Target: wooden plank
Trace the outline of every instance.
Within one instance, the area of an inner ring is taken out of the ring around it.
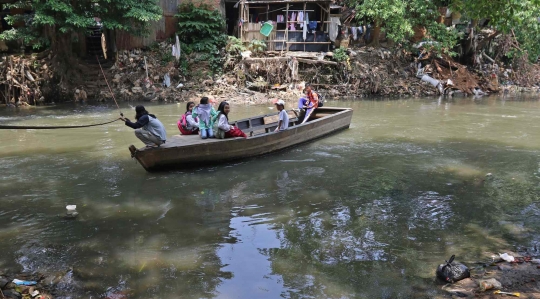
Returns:
[[[311,64],[323,64],[334,65],[338,65],[338,63],[337,62],[322,60],[314,60],[308,59],[298,58],[296,59],[300,62]]]
[[[256,62],[273,61],[287,61],[290,59],[287,57],[264,57],[262,58],[247,58],[243,60],[246,62]]]
[[[289,44],[331,44],[331,42],[286,42]]]

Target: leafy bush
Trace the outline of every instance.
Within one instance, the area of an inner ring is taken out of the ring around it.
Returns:
[[[248,49],[254,53],[261,52],[265,50],[267,46],[265,41],[253,39],[249,44],[248,47]]]
[[[203,3],[197,6],[192,2],[184,2],[179,7],[178,14],[174,15],[179,19],[178,28],[178,36],[183,41],[182,46],[182,51],[188,55],[194,52],[202,53],[201,57],[208,61],[213,72],[220,72],[222,68],[222,64],[223,60],[220,54],[220,50],[226,46],[227,41],[227,37],[224,31],[225,25],[225,21],[222,17],[219,11],[214,9],[208,5]]]
[[[238,54],[242,52],[247,50],[247,49],[243,44],[241,40],[233,36],[228,36],[228,41],[226,47],[226,49],[227,53],[234,54]]]
[[[349,58],[347,52],[346,48],[342,47],[339,48],[334,50],[333,53],[333,59],[338,62],[343,62],[347,60]]]

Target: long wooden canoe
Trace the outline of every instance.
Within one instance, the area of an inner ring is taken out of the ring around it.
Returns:
[[[290,125],[287,130],[279,132],[273,132],[277,125],[278,115],[276,113],[230,122],[244,131],[250,137],[246,138],[214,139],[216,138],[202,140],[198,135],[174,135],[163,145],[158,148],[145,148],[137,149],[132,144],[129,148],[132,155],[147,171],[156,171],[205,165],[212,164],[270,153],[313,140],[349,127],[352,118],[353,110],[349,108],[322,107],[316,109],[308,121],[303,124],[297,124],[297,118],[293,111],[288,111],[290,118]]]

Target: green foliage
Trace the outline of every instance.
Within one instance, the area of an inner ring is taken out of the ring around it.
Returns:
[[[456,29],[451,27],[447,27],[443,24],[433,21],[426,26],[430,40],[435,41],[432,45],[432,49],[437,53],[443,53],[451,56],[455,56],[458,54],[451,50],[457,45],[458,39],[458,33]]]
[[[489,23],[494,29],[506,34],[514,34],[520,44],[517,55],[523,55],[526,51],[532,61],[536,61],[540,53],[540,25],[538,21],[540,14],[540,0],[510,0],[504,1],[482,0],[469,1],[463,0],[454,0],[451,5],[452,9],[458,11],[462,12],[472,19],[489,19]]]
[[[237,55],[244,51],[248,50],[247,49],[243,44],[241,40],[233,36],[228,36],[228,41],[226,47],[227,54],[228,53]]]
[[[157,0],[110,0],[97,2],[93,0],[80,0],[76,1],[60,0],[37,0],[29,1],[19,0],[4,6],[8,8],[20,8],[31,9],[34,14],[30,15],[18,15],[5,17],[10,26],[18,22],[24,22],[25,26],[15,29],[8,30],[0,34],[0,39],[9,40],[22,40],[25,45],[32,45],[35,49],[53,42],[50,38],[60,34],[74,32],[85,32],[88,27],[96,25],[94,16],[99,16],[105,29],[115,29],[124,30],[133,34],[142,35],[148,32],[149,22],[159,20],[162,15],[161,9],[157,4]],[[44,35],[44,29],[48,34]]]
[[[227,45],[227,37],[224,31],[225,25],[225,21],[222,17],[220,12],[205,4],[201,4],[197,6],[192,2],[184,2],[179,7],[178,14],[174,15],[179,19],[177,34],[182,42],[182,50],[188,55],[194,52],[200,53],[202,57],[209,62],[213,72],[220,72],[222,68],[223,60],[219,51]]]
[[[402,0],[366,0],[357,2],[353,0],[357,14],[355,15],[358,20],[365,19],[372,20],[376,27],[384,27],[388,37],[395,41],[402,41],[409,35],[413,33],[411,21],[408,17],[407,6],[407,2]]]
[[[333,53],[333,60],[337,61],[338,62],[343,62],[347,60],[348,56],[346,48],[342,47],[339,48],[334,50]]]
[[[254,53],[261,52],[265,50],[267,46],[265,42],[265,41],[253,39],[249,44],[247,48]]]

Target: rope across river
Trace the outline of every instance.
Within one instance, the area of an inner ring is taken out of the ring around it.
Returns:
[[[0,125],[0,129],[36,129],[62,129],[81,128],[99,126],[109,124],[122,119],[122,118],[117,118],[117,119],[106,122],[96,124],[84,125],[62,126],[16,126],[4,125]],[[101,71],[106,82],[110,92],[117,107],[120,111],[120,115],[123,117],[123,114],[116,100],[113,92],[109,84],[97,55],[96,56],[97,60]]]
[[[110,121],[102,123],[86,125],[82,125],[64,126],[16,126],[4,125],[0,125],[0,130],[3,129],[64,129],[77,128],[81,128],[99,126],[112,123],[116,121],[120,120],[120,118],[117,118],[117,119]]]

